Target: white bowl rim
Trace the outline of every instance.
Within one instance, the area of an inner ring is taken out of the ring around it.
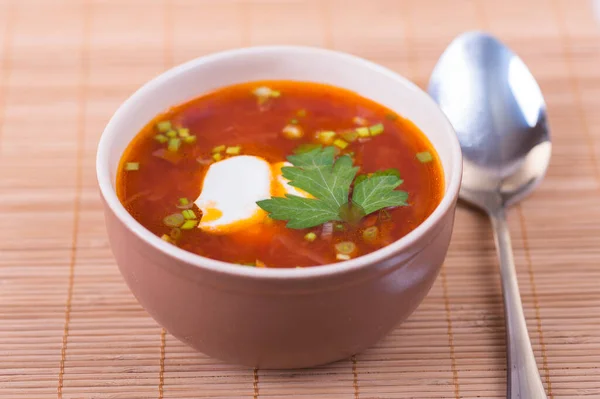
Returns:
[[[338,51],[316,47],[292,45],[266,45],[231,49],[201,56],[176,66],[160,74],[144,84],[122,103],[109,121],[101,135],[98,145],[96,160],[96,173],[101,194],[109,208],[128,229],[140,239],[166,255],[182,262],[215,272],[241,277],[264,279],[304,279],[314,277],[323,277],[347,272],[368,267],[377,262],[403,250],[413,245],[438,223],[450,209],[458,195],[462,174],[462,154],[459,142],[449,121],[443,112],[429,95],[415,84],[401,75],[379,64],[354,55]],[[297,268],[261,268],[245,267],[201,256],[169,244],[142,226],[125,208],[119,200],[111,181],[109,157],[113,126],[131,110],[133,104],[154,91],[154,89],[175,76],[206,62],[213,62],[250,53],[277,52],[294,51],[301,53],[321,54],[361,66],[394,79],[413,91],[415,96],[421,97],[421,101],[430,102],[439,112],[438,117],[442,118],[446,126],[445,132],[450,133],[452,173],[441,201],[431,214],[419,225],[405,236],[378,250],[347,261],[311,267]]]

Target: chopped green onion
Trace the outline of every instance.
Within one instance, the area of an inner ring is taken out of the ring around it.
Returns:
[[[135,171],[139,170],[140,165],[139,162],[129,162],[125,164],[125,170],[128,171]]]
[[[307,113],[305,109],[301,109],[297,111],[297,116],[300,117],[304,117],[308,114]]]
[[[398,116],[396,114],[388,113],[387,112],[386,117],[387,119],[393,121],[394,121],[398,119]]]
[[[174,130],[170,130],[166,132],[166,136],[170,138],[174,138],[177,137],[177,132]]]
[[[180,229],[176,227],[170,230],[170,236],[173,240],[177,240],[181,237],[182,233]]]
[[[290,124],[294,125],[299,123],[300,122],[296,119],[291,119]]]
[[[183,138],[185,137],[189,137],[189,129],[185,128],[181,128],[177,129],[178,136]]]
[[[165,242],[173,243],[173,242],[170,236],[166,234],[163,234],[161,237],[162,240],[167,241]]]
[[[366,228],[363,232],[362,236],[365,241],[374,241],[377,237],[379,232],[377,227],[376,226],[373,226]]]
[[[430,152],[426,151],[425,152],[421,152],[416,154],[417,159],[422,163],[427,163],[432,161],[433,159],[433,157]]]
[[[222,159],[222,155],[220,153],[217,153],[213,154],[213,157],[214,161],[220,161]]]
[[[349,144],[345,141],[341,139],[335,139],[333,143],[334,145],[341,149],[345,149],[348,145]]]
[[[345,226],[343,224],[339,223],[337,225],[336,223],[334,227],[336,231],[343,231],[345,230]]]
[[[304,133],[302,129],[298,126],[289,124],[291,125],[287,125],[283,128],[282,132],[285,137],[289,139],[298,139],[302,137]]]
[[[154,137],[156,141],[162,144],[166,143],[168,140],[168,139],[165,135],[161,134],[159,134]]]
[[[224,151],[226,147],[225,145],[221,145],[214,147],[212,150],[213,153],[218,153]]]
[[[174,152],[178,151],[179,148],[181,144],[181,139],[179,138],[171,138],[168,143],[168,145],[167,149],[170,151]]]
[[[189,220],[193,219],[197,219],[197,217],[193,210],[189,209],[187,209],[182,211],[182,216],[183,214],[184,218]]]
[[[160,121],[162,122],[158,122],[156,126],[157,130],[162,133],[165,133],[171,130],[172,126],[170,121]]]
[[[304,237],[304,239],[310,242],[312,242],[316,240],[317,236],[314,232],[308,232]]]
[[[356,249],[356,245],[352,242],[348,241],[344,241],[339,243],[335,245],[335,248],[338,253],[349,255],[353,253]]]
[[[360,127],[356,129],[356,133],[357,132],[359,137],[363,138],[371,136],[370,135],[369,128],[367,127]]]
[[[185,219],[183,215],[179,213],[175,213],[165,217],[162,222],[168,227],[179,227],[184,223]]]
[[[340,134],[346,141],[351,142],[355,141],[358,137],[358,133],[356,131],[352,130],[343,132]]]
[[[336,259],[346,261],[351,259],[351,256],[346,254],[337,253],[336,255]]]
[[[233,146],[231,147],[227,147],[225,151],[226,154],[231,155],[236,155],[240,154],[241,150],[241,146]]]
[[[189,136],[183,137],[183,139],[184,143],[191,144],[195,142],[196,141],[196,137],[195,135],[191,135]]]
[[[181,229],[184,230],[190,230],[197,226],[198,224],[198,220],[187,220],[181,225]]]
[[[181,198],[179,198],[179,204],[182,205],[187,205],[189,204],[189,200],[187,198],[183,197]]]
[[[384,132],[384,127],[382,123],[374,125],[370,127],[369,128],[369,129],[371,136],[376,136]]]
[[[333,140],[337,134],[333,131],[322,131],[317,134],[317,139],[320,141],[324,144],[330,144]]]

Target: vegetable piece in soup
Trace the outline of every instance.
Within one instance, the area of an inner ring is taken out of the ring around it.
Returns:
[[[196,254],[246,267],[273,268],[309,267],[349,260],[379,249],[403,237],[424,221],[439,204],[444,192],[443,172],[436,152],[426,137],[414,124],[381,105],[347,90],[322,84],[291,81],[259,81],[228,86],[172,108],[149,123],[132,141],[122,156],[117,177],[117,193],[123,205],[138,222],[166,242]]]

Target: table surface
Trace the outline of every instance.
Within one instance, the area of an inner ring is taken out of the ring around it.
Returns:
[[[195,352],[165,333],[134,300],[119,274],[108,245],[94,172],[95,147],[104,125],[121,102],[144,82],[175,64],[222,49],[261,44],[297,44],[321,46],[360,55],[401,73],[424,87],[435,62],[451,38],[468,29],[488,30],[513,47],[530,67],[546,96],[554,143],[553,159],[545,181],[531,197],[510,211],[509,219],[525,312],[536,355],[550,398],[600,397],[600,111],[600,27],[588,0],[367,0],[223,0],[219,1],[95,0],[0,0],[0,398],[304,398],[503,398],[505,394],[505,345],[501,297],[492,237],[487,219],[462,207],[458,208],[455,231],[445,266],[430,294],[410,319],[374,347],[347,360],[310,370],[262,371],[225,364]]]

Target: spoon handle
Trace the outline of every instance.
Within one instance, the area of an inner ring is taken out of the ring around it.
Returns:
[[[519,291],[510,236],[506,218],[505,209],[501,208],[489,214],[493,227],[496,247],[500,262],[500,268],[506,324],[507,358],[507,399],[547,399],[541,378],[538,370],[528,334]]]

